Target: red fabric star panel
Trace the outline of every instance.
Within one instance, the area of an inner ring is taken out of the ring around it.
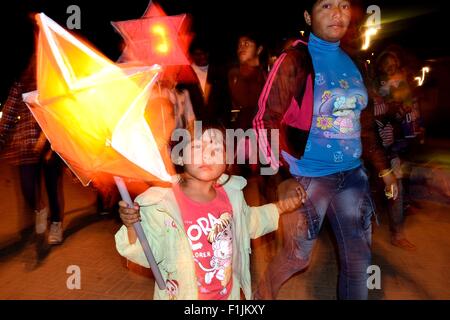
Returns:
[[[160,64],[161,65],[186,65],[190,63],[186,56],[187,46],[189,37],[185,35],[186,25],[182,26],[186,22],[187,14],[182,15],[145,18],[127,21],[111,22],[125,40],[126,47],[123,55],[128,62],[140,62],[146,65]]]

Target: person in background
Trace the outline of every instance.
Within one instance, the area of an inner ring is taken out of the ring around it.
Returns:
[[[223,69],[217,65],[210,62],[210,55],[208,47],[202,39],[196,38],[191,44],[189,52],[190,55],[191,65],[182,67],[179,73],[177,83],[177,88],[181,90],[188,90],[196,119],[200,121],[214,121],[219,120],[225,125],[227,124],[226,109],[229,99],[228,92],[226,89],[226,78]]]
[[[414,95],[411,82],[406,69],[402,64],[398,53],[393,50],[386,50],[378,57],[376,65],[377,77],[374,90],[374,115],[379,134],[380,140],[390,161],[399,186],[399,199],[388,201],[389,221],[392,245],[403,249],[412,251],[416,250],[416,246],[407,239],[405,232],[405,210],[408,205],[409,176],[410,170],[407,163],[417,146],[423,142],[424,134],[424,129],[421,121],[418,100]]]
[[[239,36],[236,51],[239,63],[237,66],[231,68],[228,74],[228,83],[231,99],[231,122],[233,127],[245,130],[252,128],[252,121],[258,109],[258,100],[264,86],[267,77],[267,73],[262,61],[266,61],[262,57],[264,50],[262,43],[257,34],[253,32],[244,33]]]
[[[22,193],[28,206],[35,213],[35,230],[37,234],[43,234],[47,231],[49,213],[51,222],[48,237],[49,244],[60,244],[63,240],[63,220],[64,206],[62,184],[63,163],[59,156],[50,149],[50,145],[23,99],[22,94],[36,90],[36,57],[33,55],[27,68],[12,86],[3,108],[3,115],[0,121],[0,156],[12,164],[18,166]],[[47,191],[49,208],[46,207],[41,196],[41,171],[44,171],[45,184]]]
[[[234,129],[242,129],[244,132],[252,128],[252,121],[258,109],[258,100],[265,83],[266,77],[266,71],[262,61],[262,56],[264,48],[258,35],[253,32],[241,33],[238,38],[236,50],[239,64],[231,68],[228,73],[228,87],[231,99],[231,107],[228,112],[230,121],[230,126]],[[237,140],[236,155],[236,161],[244,155],[246,163],[235,163],[233,170],[234,174],[241,175],[248,179],[249,183],[245,190],[246,200],[253,205],[255,205],[265,202],[258,199],[265,194],[265,184],[262,177],[258,172],[258,166],[255,164],[251,164],[249,160],[257,150],[253,150],[255,146],[249,137],[245,137]]]

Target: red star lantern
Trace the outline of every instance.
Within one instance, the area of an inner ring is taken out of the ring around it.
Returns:
[[[171,16],[165,16],[164,11],[159,7],[152,3],[150,3],[145,13],[143,18],[134,20],[112,22],[113,26],[121,35],[124,38],[126,46],[123,54],[122,59],[128,62],[139,62],[148,65],[158,64],[163,65],[189,65],[190,63],[186,56],[188,46],[190,37],[187,32],[189,25],[189,20],[186,14]]]
[[[146,10],[143,15],[143,18],[157,17],[166,16],[166,14],[162,8],[157,4],[156,4],[151,1],[150,1],[148,5]]]

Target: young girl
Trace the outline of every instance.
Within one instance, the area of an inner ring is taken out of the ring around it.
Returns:
[[[121,201],[119,212],[124,225],[116,234],[116,245],[120,254],[131,261],[146,267],[149,266],[132,225],[140,219],[156,260],[166,283],[166,290],[161,290],[155,285],[154,299],[181,299],[185,300],[240,299],[240,289],[242,289],[246,299],[251,299],[251,285],[249,260],[250,248],[250,238],[256,238],[277,229],[279,214],[295,210],[305,199],[305,194],[297,190],[289,194],[285,194],[283,199],[274,204],[269,204],[259,207],[249,207],[244,200],[242,189],[246,186],[246,181],[243,177],[225,175],[226,170],[223,133],[217,128],[207,128],[203,133],[201,138],[191,141],[183,150],[182,160],[178,161],[178,168],[182,169],[178,182],[170,188],[152,187],[136,198],[135,208],[128,208],[125,202]],[[196,152],[200,147],[202,151],[199,163],[192,164],[187,155],[190,151]]]

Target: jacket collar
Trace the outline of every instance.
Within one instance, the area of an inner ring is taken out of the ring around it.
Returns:
[[[156,206],[156,211],[169,215],[181,227],[183,226],[183,222],[180,209],[172,189],[167,187],[151,187],[137,197],[135,201],[138,202],[141,207],[148,206]],[[218,179],[218,184],[222,184],[230,200],[232,206],[233,206],[231,194],[234,192],[242,190],[246,186],[247,182],[243,177],[237,176],[231,176],[224,174]],[[173,183],[178,183],[180,176],[177,175],[172,178]]]
[[[167,195],[171,190],[171,188],[163,187],[151,187],[143,193],[136,198],[136,202],[137,202],[142,206],[147,206],[154,205],[161,202]],[[241,190],[246,186],[247,182],[243,177],[237,176],[230,176],[224,173],[217,181],[219,185],[223,185],[226,191],[230,191],[233,190],[237,191]],[[180,175],[176,175],[172,179],[173,183],[178,183],[180,179]]]

